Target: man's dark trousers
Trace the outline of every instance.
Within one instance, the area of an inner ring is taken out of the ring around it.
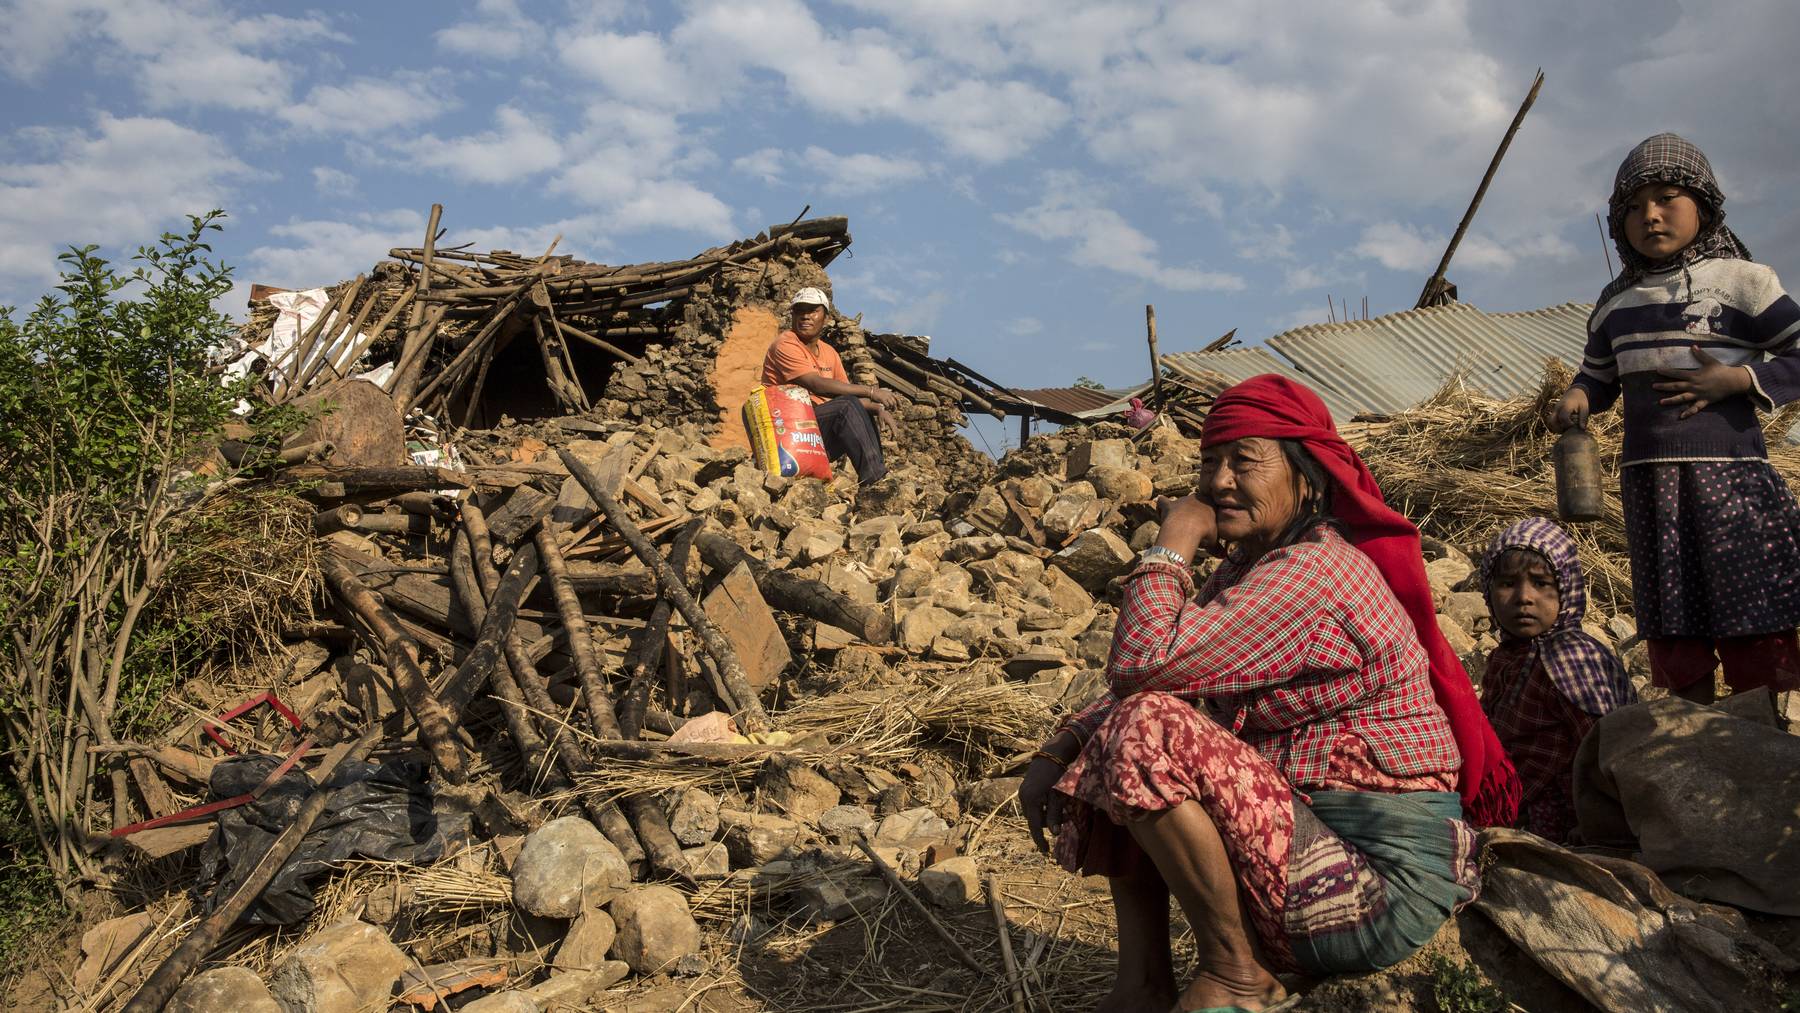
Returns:
[[[874,418],[857,397],[845,395],[814,405],[814,412],[827,455],[834,461],[846,455],[858,474],[860,485],[868,485],[885,476],[887,470]]]

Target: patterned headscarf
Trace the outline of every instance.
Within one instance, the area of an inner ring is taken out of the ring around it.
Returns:
[[[1674,133],[1661,133],[1644,140],[1627,155],[1617,172],[1609,207],[1610,232],[1620,257],[1621,273],[1605,288],[1597,301],[1597,307],[1633,284],[1647,272],[1669,270],[1705,258],[1752,260],[1746,247],[1724,223],[1723,196],[1707,157],[1695,146]],[[1672,257],[1662,261],[1649,261],[1630,244],[1624,224],[1629,199],[1640,187],[1650,183],[1672,183],[1689,190],[1700,206],[1704,218],[1696,239]]]
[[[1601,716],[1620,706],[1636,702],[1636,693],[1618,656],[1581,628],[1587,605],[1585,582],[1574,541],[1562,528],[1545,518],[1531,518],[1517,522],[1495,538],[1481,560],[1480,575],[1484,594],[1492,604],[1492,569],[1501,555],[1513,548],[1526,548],[1544,557],[1555,579],[1560,599],[1558,619],[1549,630],[1530,639],[1531,662],[1541,661],[1553,684],[1569,701],[1590,715]],[[1518,639],[1500,629],[1502,638]]]

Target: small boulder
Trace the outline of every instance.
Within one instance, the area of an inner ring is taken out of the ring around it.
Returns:
[[[685,874],[695,879],[711,877],[722,877],[730,873],[729,851],[722,842],[711,842],[681,850],[681,860]]]
[[[528,836],[512,869],[514,902],[530,914],[550,918],[574,918],[582,912],[584,901],[601,905],[631,882],[630,870],[622,854],[590,821],[575,815],[549,821]]]
[[[889,890],[887,882],[876,876],[839,872],[816,877],[801,884],[798,891],[798,899],[801,907],[818,919],[837,920],[877,910],[887,901]]]
[[[1440,611],[1472,635],[1480,635],[1492,626],[1486,597],[1478,591],[1450,592],[1445,596]]]
[[[595,1004],[594,1000],[603,992],[624,979],[630,972],[630,966],[621,960],[605,960],[592,971],[561,971],[554,973],[543,982],[524,990],[525,994],[535,1000],[544,1010],[559,1013],[566,1010],[586,1009]]]
[[[741,868],[760,866],[779,857],[800,844],[805,839],[805,829],[794,821],[775,815],[720,809],[721,823],[725,829],[724,840],[734,865]]]
[[[1439,627],[1454,652],[1460,657],[1477,650],[1477,643],[1474,637],[1455,621],[1447,616],[1440,614],[1435,617]]]
[[[1098,467],[1128,468],[1135,464],[1137,455],[1128,439],[1103,439],[1077,444],[1069,453],[1066,460],[1066,474],[1069,479],[1077,479],[1085,477],[1091,469]]]
[[[1101,592],[1113,577],[1122,575],[1134,557],[1127,543],[1117,535],[1105,528],[1095,528],[1083,532],[1069,545],[1052,557],[1051,564],[1064,572],[1083,588],[1091,593]]]
[[[1090,469],[1084,477],[1092,484],[1100,497],[1121,504],[1133,504],[1148,501],[1154,494],[1153,483],[1148,475],[1135,469],[1109,466],[1098,466]]]
[[[1002,777],[977,781],[966,786],[961,793],[961,800],[964,810],[970,814],[984,815],[1006,804],[1016,797],[1022,784],[1022,777]]]
[[[876,822],[865,808],[854,805],[837,805],[820,814],[817,825],[821,833],[834,842],[845,843],[854,841],[861,832],[873,836]]]
[[[384,1009],[394,985],[411,962],[405,953],[380,929],[363,921],[351,920],[329,925],[289,952],[273,972],[269,991],[289,1013],[334,1013],[372,1007]]]
[[[1064,617],[1073,617],[1085,614],[1094,607],[1094,598],[1077,582],[1061,569],[1054,567],[1044,569],[1037,582],[1044,592],[1044,602],[1056,612]]]
[[[805,764],[787,755],[778,753],[770,756],[763,766],[758,778],[758,789],[762,800],[793,819],[809,824],[814,823],[823,812],[840,803],[841,793],[837,786]]]
[[[553,962],[557,968],[568,970],[593,970],[603,962],[616,936],[616,926],[613,919],[606,911],[596,907],[588,907],[574,920],[556,951]]]
[[[925,604],[912,609],[903,616],[900,623],[899,640],[902,647],[913,653],[922,653],[928,650],[933,642],[947,630],[957,619],[956,614],[929,604]]]
[[[1139,524],[1133,531],[1128,543],[1133,552],[1141,552],[1155,543],[1160,535],[1160,525],[1157,521],[1151,520]]]
[[[225,966],[206,971],[187,981],[172,997],[165,1008],[165,1013],[283,1013],[269,989],[255,972],[243,966]]]
[[[979,874],[974,858],[966,856],[948,858],[919,872],[918,883],[921,891],[933,903],[941,907],[951,908],[973,903],[980,897]]]
[[[692,787],[682,792],[668,813],[671,832],[681,844],[692,847],[702,845],[713,840],[719,828],[719,805],[717,799],[707,791]]]
[[[532,996],[523,991],[505,991],[481,997],[461,1007],[462,1013],[545,1013],[545,1007]]]
[[[612,955],[628,964],[633,971],[641,975],[671,968],[683,956],[697,952],[700,942],[700,931],[682,894],[669,886],[649,885],[635,888],[614,899],[610,908],[618,929]]]
[[[1445,556],[1427,563],[1425,567],[1429,585],[1435,597],[1441,598],[1453,591],[1458,584],[1471,575],[1473,567],[1466,559],[1459,554],[1455,556]]]
[[[947,837],[950,831],[950,825],[930,808],[921,806],[898,812],[884,818],[880,823],[875,836],[875,842],[882,845],[895,846],[922,839],[938,840]]]

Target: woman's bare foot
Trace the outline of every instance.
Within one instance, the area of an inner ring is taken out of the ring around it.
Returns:
[[[1129,985],[1117,980],[1113,988],[1096,1008],[1096,1013],[1139,1013],[1143,1011],[1168,1009],[1176,1000],[1176,988],[1172,978],[1165,983],[1154,985],[1140,982]]]
[[[1264,969],[1257,967],[1241,973],[1229,975],[1206,971],[1200,972],[1180,996],[1174,1008],[1177,1012],[1219,1007],[1238,1006],[1248,1010],[1261,1010],[1282,1000],[1287,994],[1285,987]]]

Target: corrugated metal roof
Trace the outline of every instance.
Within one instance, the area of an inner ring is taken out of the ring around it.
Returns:
[[[1190,380],[1207,392],[1215,394],[1226,385],[1234,384],[1265,373],[1275,373],[1298,381],[1317,391],[1338,423],[1348,422],[1354,415],[1369,411],[1369,407],[1343,395],[1323,379],[1304,374],[1261,347],[1240,347],[1219,351],[1197,351],[1162,354],[1160,358],[1164,366]],[[1218,383],[1221,376],[1227,384]]]
[[[1132,390],[1112,390],[1081,387],[1065,387],[1061,388],[1013,389],[1014,393],[1034,404],[1081,419],[1092,419],[1123,411],[1130,398],[1137,393]]]
[[[1328,387],[1363,411],[1393,412],[1408,409],[1434,394],[1451,375],[1462,372],[1473,386],[1499,397],[1513,397],[1538,387],[1546,358],[1557,358],[1572,366],[1579,362],[1592,305],[1574,303],[1528,312],[1486,313],[1466,304],[1454,303],[1362,320],[1304,326],[1270,338],[1266,344],[1301,367],[1303,379],[1325,396]]]

